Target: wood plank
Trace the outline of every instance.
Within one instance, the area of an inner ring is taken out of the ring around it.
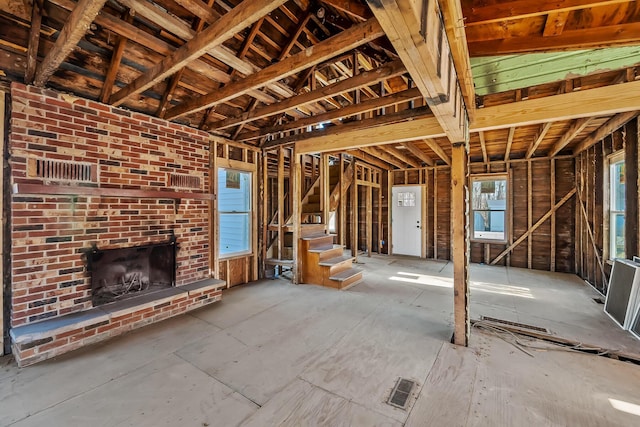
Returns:
[[[632,111],[618,114],[610,119],[599,128],[575,146],[573,150],[573,155],[576,155],[580,153],[603,139],[608,135],[612,133],[629,121],[638,116],[640,112],[636,111]]]
[[[361,24],[356,25],[307,49],[259,71],[244,79],[228,84],[218,91],[192,100],[175,107],[168,112],[167,117],[171,119],[208,108],[237,97],[250,91],[274,82],[348,51],[383,35],[383,30],[374,18]]]
[[[362,4],[356,1],[352,0],[321,0],[321,2],[331,6],[344,13],[358,20],[365,20],[371,18],[372,16],[371,10]]]
[[[552,147],[547,154],[549,157],[553,157],[561,151],[576,138],[583,129],[590,123],[593,118],[588,117],[586,118],[581,118],[576,120],[570,127],[562,136]]]
[[[281,132],[304,128],[308,126],[312,126],[322,122],[333,121],[375,110],[385,107],[421,98],[422,96],[417,88],[413,88],[390,95],[371,99],[327,112],[292,121],[285,124],[262,128],[256,131],[240,133],[237,139],[242,141],[249,140]]]
[[[452,253],[454,276],[453,280],[454,292],[454,344],[462,346],[468,346],[470,327],[469,300],[468,251],[469,238],[468,231],[468,174],[467,166],[468,162],[467,144],[459,143],[452,145],[451,186],[451,211],[452,233]]]
[[[416,10],[411,3],[401,0],[366,0],[410,74],[416,85],[421,91],[438,122],[451,141],[460,141],[468,138],[469,118],[453,61],[450,54],[450,46],[447,35],[441,20],[438,2],[423,2],[421,10]]]
[[[522,242],[541,225],[559,208],[567,201],[576,193],[576,189],[574,188],[559,201],[542,217],[531,227],[515,241],[510,245],[494,259],[491,263],[491,265],[495,265],[506,255]]]
[[[424,141],[424,143],[442,159],[447,165],[451,165],[451,160],[449,157],[440,146],[436,141],[430,138],[426,138],[422,140]]]
[[[285,2],[285,0],[267,0],[260,2],[246,0],[194,37],[170,55],[143,74],[127,86],[111,96],[110,101],[113,105],[120,105],[133,95],[138,94],[151,87],[160,81],[176,72],[190,62],[200,57],[212,48],[218,46],[238,32],[253,23]]]
[[[532,142],[526,154],[525,158],[530,159],[536,151],[539,145],[544,139],[548,131],[553,124],[553,122],[548,122],[541,125],[536,137]]]
[[[102,8],[106,0],[79,0],[75,7],[69,16],[63,28],[60,32],[53,47],[47,54],[38,68],[34,80],[34,84],[41,87],[45,85],[51,76],[58,68],[76,46],[80,40],[85,34],[91,24],[98,13]]]
[[[31,26],[28,44],[27,59],[25,74],[25,84],[32,84],[34,80],[37,66],[38,49],[39,45],[41,24],[42,20],[43,6],[44,0],[34,0],[32,5]]]
[[[473,350],[454,346],[448,343],[443,343],[436,360],[430,370],[424,385],[405,423],[405,427],[423,427],[427,425],[458,426],[467,426],[469,414],[468,408],[472,399],[478,363],[477,358]]]

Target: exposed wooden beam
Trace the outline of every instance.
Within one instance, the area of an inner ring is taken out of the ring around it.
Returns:
[[[44,86],[53,73],[57,70],[59,66],[67,57],[76,46],[89,28],[94,19],[103,6],[106,0],[80,0],[68,17],[63,29],[61,30],[53,47],[45,57],[35,75],[34,84],[38,86]]]
[[[421,91],[432,111],[451,141],[463,141],[468,139],[468,128],[469,122],[467,111],[450,50],[448,37],[440,16],[438,1],[421,2],[422,7],[414,8],[414,2],[407,0],[366,0],[370,7],[384,29],[387,36],[405,65],[416,85]]]
[[[469,338],[470,328],[469,299],[469,274],[468,270],[469,244],[469,233],[468,229],[469,217],[468,162],[467,144],[461,142],[452,144],[451,191],[451,221],[452,225],[451,240],[453,266],[454,306],[454,344],[467,347]]]
[[[112,93],[113,88],[124,52],[128,39],[123,36],[119,36],[113,49],[110,62],[101,91],[99,98],[101,103],[107,103]],[[133,17],[130,12],[126,12],[125,22],[131,24],[133,21]]]
[[[404,145],[408,151],[409,151],[415,156],[427,165],[429,166],[433,166],[434,162],[432,158],[425,153],[419,148],[415,142],[406,142],[401,145]]]
[[[475,112],[475,91],[473,77],[472,73],[465,28],[465,20],[462,9],[460,0],[439,1],[439,3],[447,36],[450,46],[451,54],[462,92],[470,119],[473,120]]]
[[[272,134],[311,126],[323,122],[332,121],[375,110],[381,108],[421,98],[422,96],[417,88],[413,88],[404,91],[382,97],[367,100],[360,103],[351,105],[324,113],[289,122],[285,124],[262,128],[256,131],[248,132],[239,135],[238,140],[245,140],[253,139]]]
[[[300,21],[296,30],[292,35],[287,43],[278,56],[277,60],[280,61],[288,56],[291,50],[295,45],[298,39],[302,33],[305,29],[312,15],[311,13],[307,13],[305,17]]]
[[[591,122],[592,118],[589,117],[577,119],[557,142],[552,147],[547,155],[550,157],[554,156],[557,154],[576,138],[581,131]]]
[[[382,169],[387,170],[392,169],[392,166],[381,159],[380,158],[363,151],[354,149],[355,150],[347,150],[345,153],[373,165],[381,168]]]
[[[616,46],[635,46],[640,38],[640,22],[633,22],[624,24],[593,28],[565,30],[559,35],[551,37],[524,35],[524,36],[485,40],[481,39],[481,34],[467,33],[469,49],[471,56],[489,56],[550,51],[562,51],[572,49],[585,49],[602,48]]]
[[[115,105],[119,105],[126,101],[130,96],[137,94],[151,87],[163,79],[171,75],[190,62],[198,58],[213,47],[221,45],[224,41],[230,38],[236,33],[283,4],[286,0],[267,0],[260,2],[245,0],[204,30],[175,51],[172,55],[158,63],[127,86],[111,96],[110,102]],[[168,114],[169,118],[175,117]]]
[[[380,159],[398,168],[406,168],[406,163],[393,156],[384,149],[380,147],[361,147],[360,150],[371,155]]]
[[[548,131],[553,124],[553,122],[548,122],[541,125],[536,137],[532,142],[526,154],[525,158],[530,159],[536,151],[540,143],[542,142]]]
[[[222,129],[260,119],[273,115],[282,113],[295,108],[333,96],[369,85],[374,84],[385,79],[403,74],[406,70],[401,61],[396,61],[367,72],[364,72],[354,77],[305,93],[259,108],[251,112],[247,112],[235,117],[231,117],[227,119],[210,124],[210,129]]]
[[[479,131],[479,136],[483,158],[483,161],[486,165],[488,162],[488,158],[487,154],[485,136],[483,131]]]
[[[537,1],[519,0],[505,1],[498,2],[484,6],[475,4],[471,7],[464,7],[465,25],[469,27],[490,23],[494,23],[545,15],[551,13],[564,12],[601,6],[605,6],[620,3],[629,3],[629,0],[564,0],[560,1],[554,0],[541,0]],[[465,2],[465,6],[472,4]]]
[[[636,81],[617,85],[579,91],[541,98],[530,99],[520,102],[494,106],[478,109],[470,132],[475,132],[506,128],[514,126],[523,126],[548,122],[574,119],[593,116],[604,116],[629,111],[640,110],[640,81]],[[379,145],[394,142],[401,142],[446,136],[434,117],[416,118],[410,121],[389,124],[375,128],[357,129],[347,132],[342,132],[339,140],[330,133],[320,133],[296,144],[299,150],[312,153],[358,147],[360,145]],[[273,145],[278,145],[276,140]]]
[[[27,57],[27,61],[25,73],[25,84],[32,84],[35,76],[37,65],[38,50],[40,37],[40,33],[44,0],[33,0],[31,24],[28,46]]]
[[[242,46],[237,55],[238,58],[244,58],[248,52],[256,36],[259,32],[263,22],[264,22],[264,17],[262,17],[253,24],[249,33],[243,42]]]
[[[506,161],[510,159],[509,158],[510,154],[516,127],[514,126],[509,128],[508,136],[507,141],[505,152],[504,160]]]
[[[390,144],[385,146],[380,147],[380,149],[387,152],[396,158],[400,160],[406,164],[411,166],[415,168],[420,168],[422,165],[420,161],[418,161],[406,153]]]
[[[324,149],[309,147],[309,152],[305,149],[304,153],[316,153],[351,148],[356,148],[361,145],[363,146],[382,145],[373,141],[377,139],[383,140],[383,143],[400,142],[404,142],[417,139],[415,138],[396,138],[394,141],[384,140],[390,137],[386,133],[389,126],[395,123],[405,125],[410,122],[416,122],[427,117],[433,118],[428,107],[421,107],[410,110],[404,110],[397,113],[392,113],[367,119],[358,120],[337,126],[325,127],[324,129],[306,133],[299,134],[277,139],[265,144],[265,147],[296,143],[296,147],[301,146],[307,147],[307,141],[327,138],[332,141],[329,145],[337,144],[335,149]],[[336,138],[336,136],[347,134],[352,135],[359,132],[363,132],[369,135],[372,129],[377,129],[384,134],[360,143],[342,138]],[[436,128],[441,132],[441,128]],[[445,136],[442,132],[440,136]]]
[[[320,0],[321,2],[331,6],[341,11],[350,16],[359,20],[366,20],[372,17],[372,14],[369,8],[358,2],[353,0]]]
[[[424,138],[423,140],[427,146],[439,156],[446,164],[451,165],[451,160],[449,157],[440,146],[436,141],[430,138]]]
[[[515,241],[494,259],[490,264],[493,265],[497,264],[502,258],[510,252],[521,243],[542,224],[555,212],[576,193],[576,188],[573,188],[559,201],[542,217],[531,227]]]
[[[629,121],[637,117],[640,113],[639,111],[630,111],[632,112],[621,113],[614,116],[574,147],[573,151],[573,155],[576,155],[589,148],[609,135]]]
[[[560,35],[563,31],[569,15],[569,11],[561,11],[557,12],[552,12],[547,16],[543,32],[543,37],[551,37]]]
[[[242,95],[250,91],[274,82],[290,75],[295,74],[309,67],[357,47],[383,35],[382,29],[374,18],[361,24],[356,25],[297,54],[293,55],[246,78],[229,84],[214,93],[187,101],[169,111],[167,117],[171,119],[183,116],[227,101]]]

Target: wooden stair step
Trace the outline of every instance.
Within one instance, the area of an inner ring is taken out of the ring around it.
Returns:
[[[356,277],[356,276],[360,276],[361,279],[362,277],[362,270],[360,270],[356,268],[349,268],[351,269],[340,271],[342,272],[334,274],[330,276],[329,275],[329,279],[334,280],[337,282],[345,282]]]
[[[346,257],[342,256],[340,257],[332,258],[325,260],[319,262],[318,264],[322,266],[326,266],[331,267],[347,262],[351,262],[355,258],[351,257]]]

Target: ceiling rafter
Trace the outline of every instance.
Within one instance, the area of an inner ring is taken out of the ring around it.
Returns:
[[[550,157],[554,156],[557,154],[576,138],[582,131],[594,118],[592,117],[586,117],[575,120],[566,132],[562,136],[553,146],[549,151],[547,155]]]
[[[537,149],[540,144],[544,139],[548,131],[554,123],[552,122],[548,122],[541,125],[538,131],[536,138],[532,142],[525,156],[526,160],[527,159],[531,158],[535,153]]]
[[[36,72],[34,80],[34,84],[38,86],[44,86],[51,76],[58,68],[76,46],[80,40],[85,34],[96,16],[103,6],[106,0],[80,0],[73,9],[61,31],[59,33],[56,41],[53,47],[44,58]]]
[[[448,165],[451,165],[451,160],[450,158],[444,151],[436,141],[430,138],[426,138],[422,141]]]
[[[28,44],[27,59],[27,63],[25,71],[25,83],[29,84],[33,83],[35,76],[37,65],[38,50],[40,38],[40,33],[42,20],[43,6],[44,0],[34,0],[32,5],[31,26]]]
[[[406,149],[423,162],[428,166],[432,166],[435,164],[432,158],[425,153],[419,148],[415,142],[406,142],[401,144],[406,147]]]
[[[513,126],[509,128],[509,129],[504,159],[506,161],[508,161],[510,156],[511,150],[516,128],[517,127]]]
[[[632,112],[621,113],[614,116],[592,133],[574,147],[573,154],[576,155],[592,146],[631,120],[637,117],[640,113],[640,111],[630,111]]]
[[[325,60],[348,51],[383,35],[383,31],[375,19],[356,25],[326,40],[266,68],[244,79],[229,84],[214,93],[185,102],[169,111],[167,117],[171,119],[183,116],[221,103],[237,97],[250,91],[274,82],[288,76],[299,72],[309,67],[320,63]]]
[[[111,58],[99,98],[102,103],[107,103],[112,93],[113,89],[121,62],[128,40],[129,39],[123,36],[119,36],[113,49]],[[128,10],[124,12],[124,21],[130,24],[133,22],[133,16]]]
[[[267,13],[280,6],[286,0],[271,0],[263,2],[254,2],[250,0],[245,0],[203,31],[175,51],[171,56],[167,57],[127,86],[111,96],[110,102],[115,105],[120,105],[131,96],[139,93],[151,87],[161,80],[171,75],[190,62],[198,58],[212,48],[220,45],[226,40],[232,37],[235,33],[251,24]]]

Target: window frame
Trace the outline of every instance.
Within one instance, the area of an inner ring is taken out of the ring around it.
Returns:
[[[247,256],[254,254],[253,244],[254,237],[253,226],[253,212],[255,208],[254,193],[254,187],[255,171],[229,166],[218,166],[216,169],[216,222],[216,250],[218,260],[229,259]],[[249,175],[248,185],[249,187],[249,194],[248,198],[249,204],[249,211],[227,211],[221,210],[219,205],[220,199],[220,181],[218,177],[220,170],[231,171]],[[221,228],[221,214],[244,214],[248,215],[249,224],[248,225],[248,249],[229,253],[221,254]]]
[[[509,241],[510,231],[509,225],[510,211],[510,189],[511,183],[509,177],[509,173],[492,173],[490,174],[474,174],[469,177],[469,238],[470,242],[484,243],[505,244]],[[486,211],[484,210],[475,210],[473,207],[473,186],[474,182],[483,181],[500,181],[506,181],[505,196],[504,221],[504,239],[495,239],[478,237],[474,237],[475,233],[475,211]]]
[[[615,239],[612,233],[615,233],[615,227],[612,223],[612,214],[623,214],[626,223],[626,199],[625,202],[625,211],[612,210],[612,206],[613,198],[615,194],[614,186],[614,182],[612,178],[613,172],[613,166],[619,163],[625,163],[625,154],[624,150],[619,150],[606,157],[606,161],[605,182],[603,183],[604,197],[604,225],[606,229],[603,235],[606,240],[604,243],[603,251],[606,251],[604,259],[611,263],[616,259],[614,246]],[[626,243],[623,258],[626,258]]]

